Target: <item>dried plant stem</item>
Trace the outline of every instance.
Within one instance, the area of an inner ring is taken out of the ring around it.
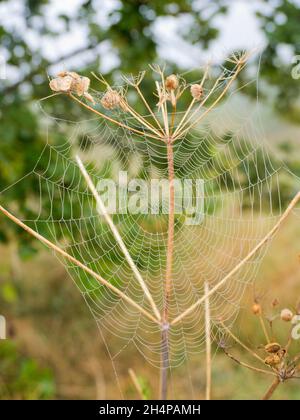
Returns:
[[[209,292],[202,297],[193,304],[171,322],[172,326],[179,322],[188,315],[192,313],[196,308],[204,302],[206,298],[213,294],[221,287],[236,273],[244,266],[244,264],[250,260],[274,235],[289,215],[300,199],[300,193],[299,191],[292,200],[287,208],[278,221],[274,226],[258,244],[248,253],[246,257],[242,260],[216,285],[209,290]]]
[[[105,220],[109,226],[115,238],[127,261],[140,285],[144,293],[150,304],[157,319],[160,320],[161,318],[159,311],[145,282],[135,264],[128,250],[117,229],[112,219],[108,213],[106,208],[91,178],[85,168],[79,156],[77,154],[76,158],[79,168],[84,178],[96,201],[97,205],[97,211],[99,215],[103,216]]]
[[[206,351],[206,400],[210,400],[211,398],[211,384],[212,372],[211,349],[211,323],[210,308],[210,304],[209,297],[207,297],[205,301],[205,329]],[[208,282],[205,282],[204,286],[205,294],[208,294],[209,290],[209,286]]]
[[[259,361],[265,365],[265,363],[263,359],[260,356],[247,346],[237,337],[230,331],[222,321],[220,321],[220,323],[223,328],[232,338],[237,343],[248,352],[255,358]]]
[[[190,112],[194,105],[197,99],[193,98],[189,106],[185,112],[174,133],[174,136],[177,136],[176,135],[183,125]],[[202,88],[207,77],[209,69],[209,66],[207,66],[201,82],[200,85]]]
[[[266,328],[265,323],[263,319],[261,314],[260,313],[259,317],[262,329],[264,333],[267,343],[270,343],[270,339]]]
[[[273,376],[277,376],[276,374],[270,371],[263,369],[258,368],[250,365],[246,363],[241,361],[236,358],[225,349],[224,350],[225,354],[231,359],[238,364],[251,370],[259,373],[266,374]]]
[[[174,214],[175,208],[175,195],[174,180],[175,176],[174,171],[174,164],[173,149],[171,139],[169,139],[167,145],[168,162],[169,190],[169,207],[168,230],[167,257],[166,268],[165,291],[164,295],[165,297],[163,318],[165,322],[168,322],[168,317],[169,301],[171,293],[172,285],[172,267],[173,263],[174,241],[174,226],[175,218]]]
[[[159,129],[162,133],[163,135],[163,129],[159,121],[155,115],[155,114],[152,110],[139,87],[140,86],[135,86],[135,88],[136,90],[143,102],[150,114],[156,123]]]
[[[111,290],[117,295],[123,299],[133,307],[143,314],[152,321],[159,324],[161,323],[146,310],[116,287],[114,286],[97,273],[92,270],[78,260],[56,245],[51,242],[47,239],[29,227],[3,207],[0,204],[0,211],[15,223],[41,242],[86,272],[96,279],[97,281]]]
[[[137,392],[141,400],[146,400],[145,396],[144,396],[142,388],[136,375],[136,374],[133,369],[130,368],[128,371],[130,377]]]
[[[152,134],[141,131],[122,123],[98,111],[92,107],[87,104],[83,102],[72,94],[68,94],[70,95],[68,96],[77,102],[82,106],[90,111],[94,113],[102,118],[107,120],[132,132],[143,136],[161,140],[162,136],[152,135]]]
[[[167,377],[169,366],[169,306],[172,287],[172,269],[173,263],[174,241],[174,224],[175,218],[174,214],[175,208],[175,197],[174,180],[175,176],[174,169],[174,162],[172,141],[171,138],[167,138],[167,153],[168,167],[169,189],[169,208],[168,231],[167,253],[166,272],[164,293],[163,321],[161,358],[162,356],[161,365],[161,399],[164,400],[167,398]]]
[[[126,101],[122,100],[121,103],[125,110],[131,114],[134,118],[151,131],[158,137],[163,137],[161,133],[156,129],[147,121],[146,121],[144,117],[143,117],[134,110]]]
[[[176,138],[182,137],[186,134],[185,133],[198,124],[199,124],[202,119],[218,104],[225,95],[233,83],[236,79],[238,75],[243,69],[245,66],[245,64],[239,64],[235,72],[226,85],[226,86],[221,93],[213,103],[206,109],[204,113],[199,116],[201,117],[199,117],[187,127],[186,128],[182,127],[182,129],[176,134]],[[184,125],[188,124],[192,119],[198,112],[208,99],[214,92],[218,84],[222,77],[219,77],[213,88],[211,90],[209,94],[200,105],[199,105],[188,119]]]
[[[183,131],[188,124],[193,118],[201,109],[205,104],[211,96],[212,96],[220,82],[223,78],[225,73],[221,73],[223,74],[219,76],[210,90],[207,96],[204,97],[204,98],[189,116],[186,113],[186,117],[188,116],[187,120],[184,124],[180,124],[177,128],[176,133],[175,131],[174,136],[176,136],[180,137],[179,130]],[[191,103],[189,109],[188,107],[189,114],[190,112],[192,107],[196,101],[195,98]]]
[[[280,379],[277,377],[276,377],[270,387],[267,391],[262,398],[262,400],[269,400],[272,396],[275,391],[279,385],[280,383]]]

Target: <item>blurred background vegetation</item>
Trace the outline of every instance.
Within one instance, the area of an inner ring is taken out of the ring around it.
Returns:
[[[224,45],[226,52],[251,47],[257,41],[263,53],[257,59],[256,65],[260,64],[260,102],[263,106],[264,128],[268,140],[275,143],[276,151],[270,160],[284,159],[287,170],[300,177],[299,137],[300,133],[300,72],[296,67],[300,60],[294,57],[300,54],[300,2],[296,0],[244,1],[146,0],[80,0],[60,2],[56,0],[0,1],[0,53],[7,77],[0,79],[0,181],[1,203],[26,219],[35,218],[26,203],[40,193],[33,179],[29,177],[13,188],[6,189],[35,167],[42,172],[46,170],[49,158],[43,151],[47,140],[56,145],[65,143],[65,132],[52,130],[50,139],[46,138],[43,117],[35,101],[49,94],[48,77],[65,68],[86,74],[91,71],[101,71],[112,82],[119,80],[120,74],[137,73],[151,62],[165,62],[169,72],[183,72],[205,62],[200,57],[208,57]],[[0,398],[119,398],[120,393],[105,349],[94,338],[99,333],[80,295],[69,280],[63,268],[24,233],[1,216],[0,225],[0,311],[8,320],[9,340],[0,342]],[[287,230],[278,236],[260,271],[265,287],[273,287],[287,305],[295,305],[294,297],[299,291],[299,269],[297,259],[297,239],[300,235],[296,220],[292,219]],[[214,377],[214,397],[219,398],[258,398],[269,382],[244,371],[222,355],[216,355]],[[125,397],[136,397],[128,378],[126,360],[120,362],[119,379]],[[58,103],[51,101],[47,106],[47,112],[66,118],[71,114],[74,120],[80,111],[70,105],[58,109]],[[282,179],[282,197],[287,202],[296,190],[293,181],[286,174]],[[278,393],[278,397],[300,399],[297,383],[293,383]],[[155,378],[151,378],[151,369],[137,363],[136,369],[155,390]],[[203,373],[199,367],[199,379],[195,383],[196,397],[203,397]],[[255,101],[257,93],[255,87],[251,84],[242,91],[249,101]],[[251,68],[238,79],[241,86],[253,78]],[[287,296],[280,290],[283,280],[290,285],[291,295]],[[247,328],[245,334],[256,333],[254,320]],[[259,167],[266,164],[259,155],[255,163]],[[188,397],[178,386],[177,397]],[[145,88],[150,94],[152,88],[146,79]],[[253,183],[258,175],[253,171]],[[278,264],[285,261],[284,270]]]

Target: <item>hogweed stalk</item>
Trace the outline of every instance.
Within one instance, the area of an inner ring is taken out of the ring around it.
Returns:
[[[160,80],[155,82],[156,89],[154,93],[158,100],[157,106],[158,112],[154,111],[145,97],[140,87],[145,73],[141,72],[137,78],[124,78],[128,85],[135,90],[139,99],[149,113],[149,117],[144,116],[139,113],[129,104],[124,91],[112,88],[103,76],[95,76],[106,89],[100,101],[103,111],[98,109],[98,105],[94,97],[89,91],[89,80],[72,72],[63,72],[50,81],[50,87],[55,93],[51,96],[64,94],[88,111],[111,123],[145,139],[150,138],[166,144],[169,187],[169,204],[166,261],[166,271],[163,288],[163,307],[160,313],[151,293],[141,274],[137,268],[118,231],[108,213],[89,175],[79,157],[76,158],[81,172],[99,207],[103,216],[113,232],[115,238],[146,297],[151,308],[151,312],[144,308],[116,287],[112,285],[99,274],[95,272],[25,224],[19,219],[1,206],[0,211],[30,234],[50,248],[88,273],[154,323],[160,326],[161,334],[161,362],[160,399],[167,399],[168,389],[168,375],[170,363],[169,346],[169,339],[170,329],[181,322],[201,305],[205,305],[206,346],[207,356],[206,362],[207,372],[206,398],[210,400],[211,376],[211,360],[210,315],[209,300],[212,295],[228,282],[230,278],[244,266],[276,232],[300,199],[300,192],[295,196],[284,213],[276,224],[264,238],[221,280],[214,286],[210,288],[205,284],[204,295],[173,319],[170,319],[169,309],[173,286],[173,268],[175,213],[175,196],[174,183],[175,179],[174,160],[174,141],[183,140],[186,134],[201,122],[219,103],[225,96],[247,63],[250,53],[244,53],[239,55],[235,55],[229,60],[234,66],[233,70],[223,72],[210,89],[205,94],[205,83],[208,77],[209,65],[205,70],[201,82],[190,86],[191,101],[176,125],[176,112],[178,103],[181,97],[186,91],[188,86],[184,80],[175,75],[165,77],[164,70],[156,65],[150,68],[159,75]],[[137,126],[121,120],[106,112],[118,109],[130,116]],[[90,103],[84,102],[83,98]],[[212,100],[208,106],[205,105]]]

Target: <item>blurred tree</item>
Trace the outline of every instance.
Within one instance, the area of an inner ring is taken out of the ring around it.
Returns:
[[[47,8],[52,2],[47,0],[23,0],[21,10],[17,13],[18,25],[4,22],[0,30],[1,46],[7,57],[7,73],[16,75],[16,81],[1,80],[0,89],[1,124],[0,129],[0,192],[5,190],[5,194],[1,195],[1,204],[14,207],[17,214],[21,215],[26,219],[30,219],[33,214],[26,204],[27,198],[33,200],[35,195],[39,198],[40,191],[33,178],[29,177],[9,190],[5,189],[32,170],[38,161],[37,171],[43,171],[48,165],[48,155],[42,152],[46,141],[40,127],[41,116],[38,108],[32,107],[33,102],[49,94],[46,72],[53,65],[65,62],[72,57],[81,56],[85,57],[89,51],[93,52],[91,60],[85,58],[81,68],[76,71],[98,70],[101,62],[105,62],[105,56],[97,56],[97,49],[108,40],[111,48],[119,59],[119,64],[107,75],[112,77],[120,71],[126,73],[131,72],[135,73],[147,63],[157,59],[157,42],[152,30],[153,21],[162,16],[171,16],[179,18],[184,15],[190,15],[192,19],[184,31],[183,37],[195,43],[200,42],[204,47],[208,47],[210,41],[217,37],[218,32],[211,22],[216,12],[223,13],[227,10],[222,5],[224,1],[216,1],[211,13],[205,19],[203,16],[206,8],[195,9],[192,2],[188,0],[180,0],[175,3],[170,0],[148,2],[143,0],[136,0],[116,2],[115,6],[107,16],[107,22],[99,24],[97,17],[102,2],[89,0],[71,8],[68,14],[58,15],[58,21],[62,25],[59,30],[53,29],[53,22],[48,19]],[[60,42],[59,37],[62,32],[68,32],[73,25],[79,25],[86,33],[86,45],[79,47],[52,61],[47,58],[47,51],[41,47],[27,42],[27,32],[32,32],[36,40],[51,39],[53,43]],[[34,250],[29,237],[7,221],[1,219],[0,240],[9,241],[13,244],[12,249],[15,253],[14,241],[17,235],[24,256]],[[48,141],[53,145],[64,142],[63,135],[54,131]],[[14,14],[11,1],[0,1],[0,6],[3,5]],[[60,117],[64,117],[67,108],[70,114],[70,102],[67,107],[59,107]],[[47,104],[47,111],[53,111],[51,105]],[[64,174],[63,164],[60,172]],[[42,153],[42,158],[38,160]]]
[[[57,16],[55,25],[48,15],[52,2],[48,0],[22,0],[15,13],[13,1],[0,1],[0,7],[4,7],[15,19],[3,21],[0,30],[1,48],[7,60],[7,71],[14,79],[0,80],[0,105],[1,109],[0,140],[0,192],[5,190],[5,194],[1,195],[1,203],[14,208],[15,212],[30,220],[32,214],[26,203],[29,198],[33,200],[40,192],[33,179],[29,177],[7,190],[6,188],[32,170],[38,161],[37,171],[43,172],[48,164],[47,154],[42,154],[46,140],[41,129],[41,114],[38,107],[33,107],[34,101],[49,94],[46,71],[55,65],[67,63],[70,59],[76,57],[81,64],[77,67],[77,71],[99,70],[99,66],[105,66],[107,58],[105,53],[101,54],[101,47],[108,44],[109,50],[117,57],[112,68],[106,76],[111,79],[118,77],[119,73],[136,73],[148,63],[157,60],[160,41],[156,36],[154,26],[157,20],[169,17],[178,20],[178,33],[186,42],[206,48],[218,37],[219,33],[214,18],[227,12],[231,3],[225,0],[205,1],[201,2],[189,0],[156,0],[149,2],[145,0],[123,0],[109,3],[109,10],[105,12],[102,0],[89,0],[74,4],[68,11]],[[289,46],[295,54],[300,44],[298,26],[300,10],[296,3],[287,0],[273,2],[264,2],[269,4],[268,12],[264,13],[260,11],[257,15],[269,42],[262,59],[262,75],[268,84],[276,86],[277,95],[276,106],[283,113],[293,116],[297,116],[294,106],[299,94],[300,84],[295,82],[290,75],[290,63],[283,63],[278,54],[278,48],[281,44]],[[68,33],[77,25],[85,35],[85,45],[81,45],[50,61],[47,49],[42,46],[50,40],[53,45],[61,42],[61,33]],[[30,237],[2,218],[0,228],[0,239],[14,243],[17,231],[23,255],[29,255],[33,250]],[[62,143],[64,139],[62,133],[53,130],[48,141],[54,145]],[[62,118],[71,112],[71,103],[66,108],[62,99],[56,108]],[[51,102],[46,102],[46,110],[53,113]],[[176,71],[176,64],[169,63],[170,71]],[[64,169],[63,165],[55,169],[63,174]],[[150,86],[145,80],[145,89],[150,91]],[[72,108],[73,115],[79,112],[78,108]],[[184,19],[184,24],[180,24],[180,19]]]
[[[299,101],[300,93],[300,74],[298,78],[292,77],[292,69],[300,60],[296,61],[292,60],[300,53],[300,33],[299,29],[300,15],[300,11],[299,2],[291,0],[285,0],[273,1],[263,0],[263,2],[269,6],[265,11],[258,11],[257,15],[261,23],[261,27],[265,34],[267,39],[267,44],[262,56],[261,69],[261,75],[268,85],[272,87],[275,91],[275,99],[273,102],[277,111],[284,116],[294,122],[300,123],[300,105]]]

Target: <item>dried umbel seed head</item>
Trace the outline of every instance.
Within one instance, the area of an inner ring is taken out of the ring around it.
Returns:
[[[264,361],[265,364],[269,366],[274,367],[278,365],[281,361],[281,357],[276,354],[272,354],[272,355],[266,357]]]
[[[104,95],[101,100],[101,103],[104,108],[110,110],[112,110],[118,107],[121,103],[121,98],[120,94],[116,91],[111,89],[109,89]]]
[[[261,307],[258,303],[254,303],[252,307],[252,310],[253,314],[258,315],[260,315],[262,312]]]
[[[284,358],[287,352],[286,349],[282,348],[277,352],[277,354],[280,358],[280,359]]]
[[[68,75],[64,76],[60,76],[51,80],[49,84],[51,90],[55,92],[70,92],[72,87],[73,79],[71,76],[66,76]]]
[[[55,92],[68,93],[74,93],[79,96],[85,96],[90,102],[94,103],[94,99],[92,97],[88,92],[89,87],[90,83],[90,79],[86,77],[83,77],[76,73],[72,72],[63,71],[58,73],[57,77],[51,80],[49,84],[51,90]]]
[[[166,89],[170,90],[174,90],[178,88],[179,84],[178,77],[176,75],[172,74],[166,78],[165,83]]]
[[[80,77],[78,78],[74,78],[74,81],[72,85],[72,88],[78,96],[81,96],[88,92],[88,91],[90,84],[90,79],[86,77]]]
[[[293,313],[290,310],[285,308],[285,309],[282,310],[280,316],[283,321],[289,322],[291,321],[293,317]]]
[[[280,344],[276,343],[271,343],[267,344],[264,348],[267,353],[277,353],[281,348]]]
[[[190,89],[192,97],[196,100],[198,101],[202,98],[203,94],[203,87],[199,84],[193,84]]]

